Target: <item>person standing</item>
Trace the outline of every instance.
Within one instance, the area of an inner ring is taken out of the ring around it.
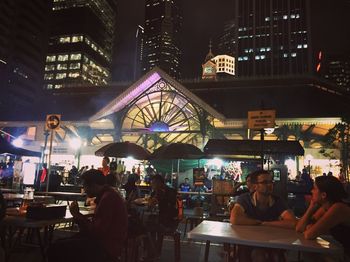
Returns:
[[[104,157],[102,161],[102,167],[98,169],[103,173],[104,176],[107,176],[110,172],[110,170],[109,165],[110,161],[108,157]]]
[[[59,240],[50,247],[48,254],[48,262],[62,262],[60,261],[70,262],[82,261],[87,262],[110,261],[119,261],[127,235],[128,221],[126,206],[121,196],[112,188],[105,184],[105,177],[101,171],[92,169],[84,173],[82,178],[85,191],[88,197],[96,197],[96,207],[95,212],[91,220],[80,213],[78,204],[75,200],[70,206],[70,210],[75,222],[79,225],[80,233],[72,238]]]

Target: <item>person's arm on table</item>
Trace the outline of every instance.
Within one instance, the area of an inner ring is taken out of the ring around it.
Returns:
[[[311,201],[309,206],[305,213],[304,214],[299,220],[297,223],[296,227],[296,231],[302,233],[300,232],[304,232],[307,226],[313,221],[315,221],[321,217],[324,213],[324,209],[322,208],[313,201]]]
[[[244,209],[240,204],[236,203],[233,208],[230,215],[230,223],[233,225],[260,225],[261,223],[261,221],[248,217],[244,210]]]
[[[262,222],[262,225],[272,226],[279,227],[287,228],[291,229],[295,228],[296,220],[296,219],[293,213],[289,210],[285,210],[282,214],[281,213],[280,220]]]
[[[313,224],[307,227],[305,231],[304,230],[304,235],[305,239],[314,239],[322,234],[324,234],[328,233],[329,229],[349,219],[349,214],[344,213],[344,204],[340,203],[335,203]]]

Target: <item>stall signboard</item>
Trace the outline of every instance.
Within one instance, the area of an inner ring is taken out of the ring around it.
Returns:
[[[20,161],[16,160],[15,162],[14,160],[13,171],[13,179],[12,188],[17,189],[19,189],[22,181],[23,180],[22,171],[22,161]]]
[[[205,177],[205,172],[204,168],[193,168],[193,182],[194,186],[202,186],[204,185]]]
[[[274,110],[261,110],[259,111],[249,111],[248,114],[248,128],[251,129],[256,130],[260,130],[266,128],[274,128],[275,126],[275,119],[276,111]]]
[[[31,163],[25,163],[27,162],[23,163],[22,173],[23,175],[23,184],[26,185],[32,185],[35,183],[36,165],[37,164]]]

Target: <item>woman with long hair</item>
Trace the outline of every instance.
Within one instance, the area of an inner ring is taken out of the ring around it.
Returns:
[[[323,234],[329,234],[343,245],[345,254],[350,258],[350,208],[349,204],[344,202],[344,199],[348,196],[341,182],[336,178],[332,176],[318,176],[315,180],[314,186],[312,190],[312,196],[310,204],[306,212],[298,222],[296,226],[296,231],[303,232],[305,239],[314,239]]]

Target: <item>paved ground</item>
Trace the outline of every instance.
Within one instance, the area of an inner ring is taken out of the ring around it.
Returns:
[[[182,237],[181,244],[181,262],[202,262],[204,259],[205,242],[195,242]],[[34,246],[29,247],[27,246],[17,246],[12,254],[9,262],[41,262],[42,258],[38,247]],[[164,241],[162,253],[160,259],[156,262],[169,262],[173,261],[174,255],[173,240],[169,239],[165,239]],[[225,253],[221,244],[211,244],[209,255],[209,262],[220,262],[225,261]],[[297,256],[296,252],[292,252],[287,254],[288,261],[297,261]],[[57,231],[54,237],[58,238],[67,236],[71,233],[61,231]],[[179,225],[182,230],[184,225]]]

